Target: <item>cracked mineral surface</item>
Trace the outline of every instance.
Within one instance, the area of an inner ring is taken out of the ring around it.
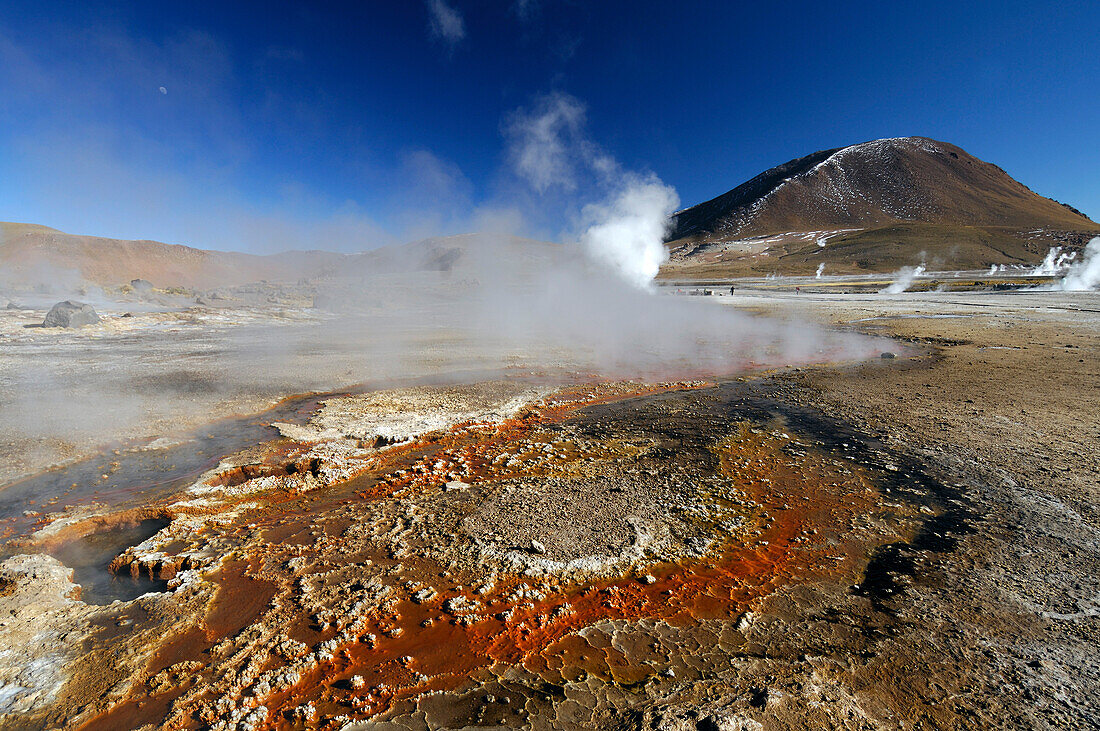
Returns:
[[[993,728],[1095,728],[1100,674],[1097,665],[1096,432],[1080,409],[1096,407],[1096,315],[1029,296],[921,295],[922,320],[890,299],[760,295],[752,306],[803,314],[909,341],[898,358],[856,365],[795,368],[743,378],[654,382],[575,379],[571,386],[518,377],[302,397],[224,428],[262,423],[240,443],[215,438],[199,459],[193,437],[152,449],[120,450],[40,478],[74,483],[67,500],[9,511],[0,577],[0,728],[254,728],[413,729],[505,727],[548,729]],[[1052,368],[1076,385],[1070,394],[1043,374]],[[107,475],[90,491],[75,477],[83,471]]]

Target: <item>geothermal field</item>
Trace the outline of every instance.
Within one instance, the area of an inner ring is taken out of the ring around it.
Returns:
[[[1013,278],[986,272],[746,279],[704,285],[665,281],[641,291],[583,262],[521,241],[468,237],[430,242],[429,261],[452,251],[446,271],[420,268],[422,244],[383,271],[195,291],[137,286],[85,289],[99,321],[79,327],[40,327],[52,298],[25,287],[0,314],[3,563],[0,572],[0,724],[5,728],[660,728],[800,728],[1089,727],[1098,698],[1096,481],[1100,294],[1059,289],[1067,274]],[[886,293],[900,279],[910,292]]]
[[[144,3],[7,0],[0,4],[0,731],[926,731],[1100,731],[1100,79],[1096,57],[1100,3],[885,3],[495,0]]]

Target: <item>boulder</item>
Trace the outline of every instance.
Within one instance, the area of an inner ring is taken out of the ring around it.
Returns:
[[[43,327],[56,327],[75,328],[100,322],[100,318],[90,304],[69,300],[54,305],[43,320]]]

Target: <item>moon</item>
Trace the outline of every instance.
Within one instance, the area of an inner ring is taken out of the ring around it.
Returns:
[[[167,93],[167,88],[163,86],[159,86],[159,90],[161,94],[166,95]]]

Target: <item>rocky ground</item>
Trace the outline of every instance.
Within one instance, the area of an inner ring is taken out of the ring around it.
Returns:
[[[229,415],[256,413],[292,395],[350,387],[373,388],[431,380],[472,379],[476,373],[521,365],[526,353],[490,340],[471,342],[469,334],[442,326],[410,331],[404,319],[350,317],[312,306],[313,296],[303,296],[294,287],[270,286],[237,288],[199,298],[163,295],[96,302],[101,322],[76,329],[40,328],[52,300],[23,301],[9,309],[0,308],[0,451],[0,486],[55,465],[68,464],[109,448],[155,446],[184,438],[189,431]]]
[[[281,434],[218,461],[180,492],[113,511],[97,508],[44,518],[1,567],[0,626],[0,727],[463,728],[467,727],[726,729],[785,728],[1092,728],[1099,706],[1097,558],[1097,342],[1100,302],[1096,295],[989,293],[846,296],[771,292],[716,298],[722,305],[898,338],[893,357],[854,366],[797,367],[741,380],[598,383],[559,387],[513,379],[335,397],[278,426]],[[141,523],[150,534],[118,544],[110,568],[121,578],[142,575],[156,592],[111,603],[89,604],[58,557],[80,540]]]
[[[928,562],[926,552],[904,547],[884,563],[913,571],[905,591],[889,605],[891,639],[867,667],[879,675],[878,689],[900,701],[890,723],[930,723],[937,726],[1095,728],[1100,722],[1100,667],[1095,652],[1100,622],[1098,587],[1100,431],[1091,415],[1100,403],[1097,353],[1100,330],[1100,297],[1089,293],[929,294],[885,298],[828,298],[800,301],[798,295],[759,298],[762,310],[811,311],[838,324],[882,332],[930,348],[931,357],[897,364],[792,374],[781,378],[784,398],[807,404],[856,425],[944,476],[944,483],[958,487],[956,508],[967,530],[940,560]],[[933,532],[925,542],[934,547],[940,538]],[[900,665],[882,667],[887,657]]]
[[[99,323],[77,329],[33,327],[42,323],[51,300],[39,300],[0,310],[0,447],[6,456],[0,463],[0,484],[91,454],[106,444],[171,436],[210,420],[210,414],[251,413],[265,408],[289,393],[334,387],[349,380],[347,359],[292,389],[291,369],[244,370],[235,352],[261,352],[272,332],[292,333],[321,322],[323,315],[300,306],[275,307],[271,306],[208,307],[174,301],[123,301],[98,303]]]
[[[459,273],[418,271],[360,279],[329,279],[303,285],[263,283],[207,292],[151,289],[145,293],[97,290],[78,295],[93,304],[100,321],[78,328],[40,327],[58,295],[0,293],[0,487],[52,466],[67,465],[108,450],[158,447],[232,415],[254,414],[293,395],[342,389],[373,390],[418,384],[463,383],[520,374],[555,384],[595,378],[665,378],[779,364],[866,357],[876,346],[866,339],[841,337],[819,330],[805,330],[796,342],[788,333],[682,298],[657,298],[592,277],[556,280],[536,286],[505,277],[499,286],[476,285]],[[567,291],[564,282],[581,282]]]

